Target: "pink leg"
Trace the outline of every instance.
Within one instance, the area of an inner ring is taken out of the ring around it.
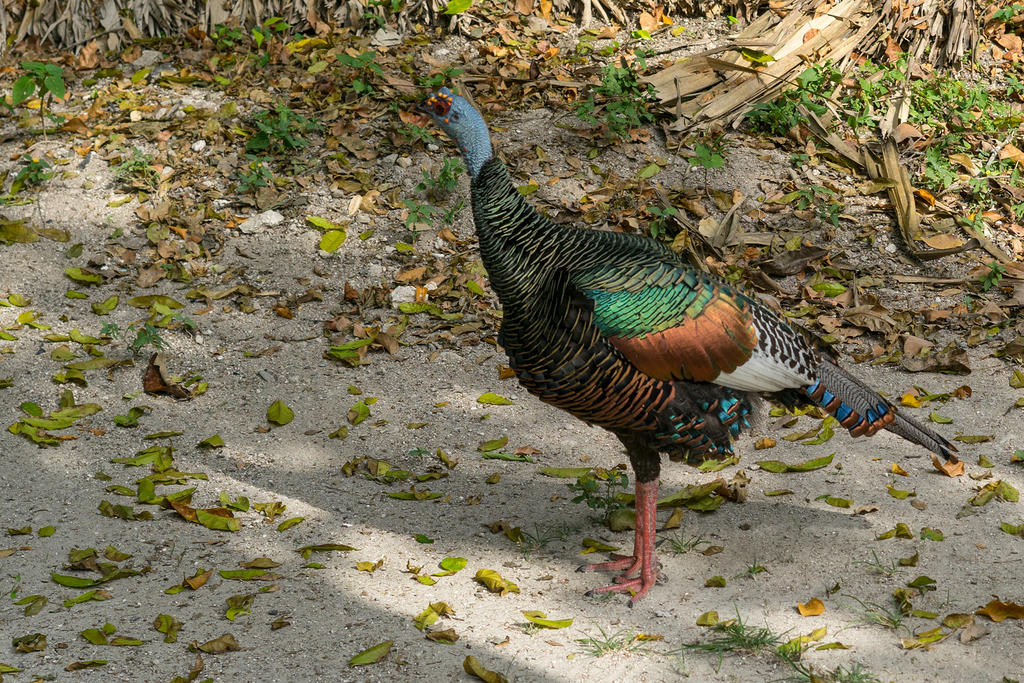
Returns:
[[[633,556],[613,555],[614,560],[606,562],[581,566],[577,571],[622,571],[613,584],[589,591],[587,595],[609,592],[632,592],[632,597],[629,603],[631,607],[646,594],[657,578],[657,563],[655,557],[656,507],[658,488],[658,479],[648,482],[637,482],[635,489],[636,531]]]

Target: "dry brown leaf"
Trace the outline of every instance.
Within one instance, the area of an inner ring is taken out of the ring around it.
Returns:
[[[945,462],[941,462],[935,455],[932,455],[932,463],[936,469],[950,477],[963,476],[965,469],[964,464],[954,456],[950,456],[949,460]]]
[[[977,609],[975,613],[986,616],[995,622],[1000,622],[1008,618],[1019,619],[1024,619],[1024,605],[1008,602],[1004,602],[994,599],[988,603],[985,607]]]
[[[922,239],[928,246],[934,249],[946,249],[959,247],[963,245],[964,241],[954,235],[943,233],[927,237]]]
[[[675,529],[680,528],[682,519],[684,514],[684,510],[683,507],[677,507],[673,509],[672,514],[665,524],[663,530]]]

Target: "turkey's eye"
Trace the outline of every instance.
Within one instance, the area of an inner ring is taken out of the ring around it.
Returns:
[[[457,121],[459,119],[459,115],[457,112],[453,111],[450,114],[450,118]]]

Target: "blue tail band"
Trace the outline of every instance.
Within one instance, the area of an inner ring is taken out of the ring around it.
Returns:
[[[862,415],[848,405],[821,384],[820,380],[805,388],[808,395],[823,408],[837,419],[841,426],[849,430],[854,437],[863,434],[872,434],[893,420],[893,414],[889,405],[883,401],[867,409],[866,415]]]

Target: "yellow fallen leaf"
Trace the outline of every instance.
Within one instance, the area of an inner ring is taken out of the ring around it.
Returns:
[[[825,611],[825,607],[822,601],[817,598],[813,598],[806,603],[798,603],[797,607],[801,616],[816,616],[821,614]]]
[[[492,671],[485,668],[474,656],[470,655],[465,658],[463,665],[464,671],[468,674],[488,683],[508,683],[508,679],[496,671]]]
[[[904,406],[916,408],[921,407],[921,403],[916,393],[912,390],[909,390],[901,396],[901,404]]]
[[[909,474],[901,467],[897,464],[893,463],[891,467],[891,473],[901,476],[909,476]]]

